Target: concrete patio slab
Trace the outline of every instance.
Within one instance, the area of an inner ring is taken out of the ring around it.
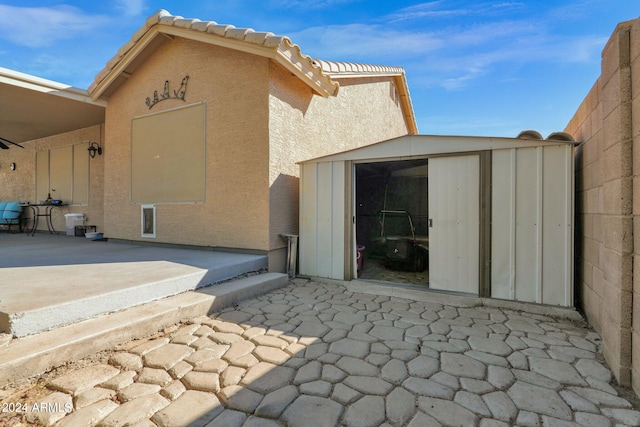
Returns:
[[[261,255],[95,241],[80,238],[40,233],[33,237],[22,234],[0,234],[0,331],[18,337],[26,336],[135,306],[202,287],[252,271],[257,271],[267,266],[267,256]]]

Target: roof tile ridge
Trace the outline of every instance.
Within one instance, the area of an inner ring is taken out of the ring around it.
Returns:
[[[393,66],[361,63],[337,61],[329,61],[318,59],[313,60],[318,64],[324,72],[340,74],[355,73],[393,73],[404,74],[404,68],[399,66]]]
[[[274,47],[281,43],[284,37],[278,36],[271,32],[256,31],[251,28],[241,28],[228,24],[220,24],[214,21],[203,21],[196,18],[190,19],[186,19],[180,16],[173,16],[168,11],[161,9],[154,15],[147,20],[147,25],[140,30],[140,37],[152,26],[157,24],[166,25],[206,32],[220,36],[270,47]]]
[[[214,23],[207,28],[207,33],[209,33],[223,37],[224,37],[227,31],[236,28],[234,25],[226,24],[222,24]]]
[[[218,24],[210,20],[211,24],[206,28],[206,32],[214,34],[218,36],[247,42],[258,45],[263,45],[267,47],[275,47],[279,45],[283,37],[277,36],[272,32],[256,31],[251,28],[239,28],[229,24]]]
[[[243,41],[247,35],[247,34],[256,32],[253,29],[249,28],[239,28],[235,27],[237,28],[232,28],[227,30],[225,34],[225,37]]]
[[[173,21],[173,26],[182,28],[193,29],[193,25],[194,25],[202,21],[200,19],[194,18],[189,19],[181,18],[182,19],[177,19]]]
[[[163,18],[169,16],[173,16],[167,10],[163,9],[160,9],[157,11],[152,15],[148,17],[145,23],[144,27],[149,28],[158,23]]]

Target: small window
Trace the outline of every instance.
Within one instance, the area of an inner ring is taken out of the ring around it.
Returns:
[[[156,205],[141,205],[141,228],[142,230],[141,237],[148,238],[156,238]]]

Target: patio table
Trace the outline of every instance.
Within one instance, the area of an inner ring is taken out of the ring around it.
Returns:
[[[26,204],[22,207],[27,207],[31,209],[33,213],[33,225],[31,231],[26,234],[33,236],[37,230],[39,219],[41,217],[45,217],[48,230],[50,234],[56,234],[58,233],[55,229],[52,222],[52,213],[55,208],[66,206],[65,204]],[[45,208],[42,210],[39,208]]]

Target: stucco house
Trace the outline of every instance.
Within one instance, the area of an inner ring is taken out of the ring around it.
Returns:
[[[213,22],[179,17],[162,10],[151,16],[106,65],[86,92],[4,69],[0,70],[2,137],[21,144],[25,149],[14,147],[0,153],[0,200],[14,199],[33,203],[51,197],[69,204],[53,213],[55,229],[65,229],[63,213],[81,213],[109,238],[236,250],[267,254],[271,271],[283,271],[286,257],[286,241],[279,235],[298,232],[298,161],[418,132],[403,68],[322,61],[305,56],[289,38]],[[41,133],[24,132],[27,116],[32,129],[40,128]],[[90,157],[86,150],[92,146],[101,150]],[[30,97],[37,97],[32,112],[28,104]],[[14,111],[16,102],[24,104],[24,111]],[[94,114],[82,120],[88,111]],[[7,166],[16,163],[15,171]]]
[[[339,201],[340,213],[357,210],[354,197],[342,197],[354,188],[342,169],[360,164],[352,178],[365,182],[373,172],[397,173],[405,180],[409,174],[420,185],[427,185],[428,162],[439,163],[436,154],[470,151],[451,148],[453,137],[415,136],[417,128],[403,68],[322,61],[305,56],[287,37],[195,19],[183,19],[162,10],[150,17],[97,76],[86,91],[0,67],[0,136],[23,146],[0,150],[0,200],[40,201],[50,195],[66,203],[54,213],[53,224],[59,231],[65,227],[63,213],[81,213],[107,237],[129,241],[198,246],[267,254],[271,271],[285,270],[286,242],[279,236],[305,227],[305,207],[314,207],[309,228],[314,239],[337,243],[330,258],[303,247],[302,266],[309,274],[348,279],[357,277],[357,224],[354,231],[342,217],[336,235],[317,233],[328,228],[319,222],[337,214],[302,200],[302,220],[298,220],[300,162],[314,200]],[[640,161],[636,152],[640,137],[640,19],[620,23],[602,52],[602,73],[564,131],[580,143],[575,150],[575,267],[569,265],[574,252],[570,240],[561,253],[570,255],[563,265],[563,305],[571,305],[574,270],[576,305],[603,339],[603,355],[619,382],[640,391],[640,276],[637,272],[640,259]],[[444,145],[441,153],[423,150],[408,168],[395,167],[405,153],[399,148],[415,140]],[[543,146],[565,151],[569,141],[498,141],[513,156],[527,144],[542,156]],[[469,136],[463,143],[474,143],[474,150],[492,150],[500,155],[493,141]],[[507,298],[519,289],[513,274],[498,297]],[[338,179],[325,186],[319,185],[337,169]],[[570,230],[572,216],[565,212],[565,230]],[[528,300],[547,303],[539,292]],[[489,235],[475,239],[489,248]],[[489,297],[488,287],[478,287],[479,293]],[[92,158],[87,149],[100,148]],[[503,165],[517,165],[501,157]]]

